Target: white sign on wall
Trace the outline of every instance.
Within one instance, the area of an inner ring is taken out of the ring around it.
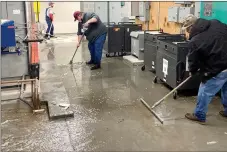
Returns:
[[[16,9],[18,10],[13,10],[13,14],[18,15],[20,14],[20,10]]]

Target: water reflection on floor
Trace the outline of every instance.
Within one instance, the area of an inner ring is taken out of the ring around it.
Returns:
[[[176,100],[169,98],[156,109],[157,113],[166,121],[162,126],[158,121],[144,106],[139,99],[143,98],[147,103],[151,105],[165,95],[170,90],[161,84],[152,84],[154,74],[148,71],[141,72],[140,67],[133,67],[126,64],[121,57],[107,58],[103,54],[102,69],[95,71],[90,71],[89,67],[85,65],[85,61],[89,60],[89,54],[86,41],[79,48],[74,60],[73,72],[68,64],[76,48],[76,36],[73,35],[69,36],[61,36],[58,38],[40,46],[40,62],[48,68],[54,71],[51,73],[43,73],[42,77],[49,77],[51,83],[51,78],[62,80],[71,104],[70,108],[74,111],[74,118],[70,118],[51,121],[48,120],[47,114],[33,115],[29,113],[26,106],[17,106],[19,109],[6,103],[2,105],[2,150],[5,151],[168,151],[214,151],[227,149],[227,120],[219,116],[218,113],[221,108],[219,99],[215,100],[209,108],[208,126],[204,126],[184,120],[184,113],[193,111],[195,104],[196,97],[180,97]],[[59,73],[60,77],[55,78]],[[14,104],[24,104],[16,102]],[[56,85],[56,89],[60,86]]]

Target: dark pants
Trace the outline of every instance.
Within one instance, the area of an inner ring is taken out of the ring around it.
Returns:
[[[221,98],[225,113],[227,116],[227,70],[225,70],[209,80],[205,83],[201,83],[198,94],[197,100],[197,104],[194,112],[198,119],[204,121],[206,120],[206,115],[208,108],[208,106],[214,96],[221,90]]]
[[[88,47],[90,52],[91,58],[91,62],[95,64],[99,65],[101,64],[102,52],[103,48],[106,38],[106,34],[104,34],[102,35],[95,40],[95,41],[91,43],[91,42],[88,43]]]
[[[46,36],[47,34],[48,36],[49,32],[52,37],[54,34],[54,25],[53,25],[51,20],[49,19],[47,19],[46,22],[48,26],[47,30],[46,31]]]

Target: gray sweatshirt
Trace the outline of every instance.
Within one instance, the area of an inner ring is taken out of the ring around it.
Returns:
[[[84,13],[84,15],[82,20],[83,21],[78,23],[78,30],[77,35],[81,35],[83,34],[82,30],[84,22],[85,24],[89,19],[94,18],[96,18],[98,21],[95,23],[93,23],[89,24],[88,28],[85,33],[85,35],[88,41],[92,43],[93,42],[99,37],[102,35],[107,33],[107,29],[105,25],[102,22],[98,16],[94,13]]]

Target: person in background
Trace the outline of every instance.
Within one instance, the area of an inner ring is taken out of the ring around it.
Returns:
[[[51,37],[55,37],[54,34],[54,24],[53,26],[54,13],[52,9],[54,7],[54,3],[53,2],[49,2],[49,6],[50,7],[46,8],[45,15],[45,19],[48,26],[47,30],[46,31],[45,37],[47,38]]]
[[[88,41],[88,46],[90,53],[91,57],[90,61],[89,61],[85,63],[89,65],[93,64],[93,67],[92,65],[91,70],[93,70],[101,68],[101,64],[102,52],[104,44],[106,39],[107,31],[106,27],[102,22],[98,16],[94,13],[88,13],[77,11],[73,13],[74,19],[74,21],[78,20],[78,33],[77,31],[78,38],[78,42],[77,46],[79,47],[79,43],[82,37],[83,33],[83,31],[85,36]],[[83,30],[86,28],[87,30],[84,32]]]
[[[188,55],[189,71],[192,76],[198,72],[202,77],[202,81],[199,88],[196,107],[193,113],[187,113],[185,116],[187,119],[198,122],[205,125],[206,119],[206,114],[208,110],[208,106],[214,96],[221,90],[221,98],[224,110],[219,112],[222,117],[227,117],[227,25],[215,19],[211,20],[202,19],[202,18],[197,19],[194,15],[189,14],[185,19],[183,23],[183,27],[189,34],[189,53]]]

